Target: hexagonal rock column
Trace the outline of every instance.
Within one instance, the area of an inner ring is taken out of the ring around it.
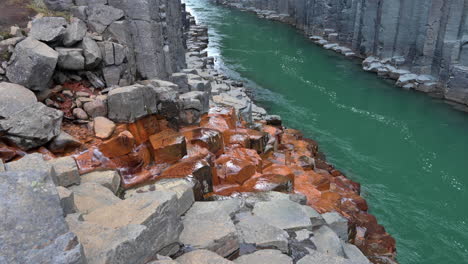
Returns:
[[[185,137],[181,134],[172,130],[165,130],[161,132],[150,137],[150,140],[154,156],[154,160],[159,163],[173,163],[179,160],[187,154],[187,151]]]

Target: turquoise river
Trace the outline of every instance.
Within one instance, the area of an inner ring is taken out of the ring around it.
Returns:
[[[254,92],[256,101],[270,113],[281,115],[286,126],[301,130],[305,135],[318,141],[328,160],[352,179],[362,184],[364,196],[369,203],[371,212],[397,241],[398,261],[403,264],[459,264],[468,262],[468,114],[453,109],[450,105],[420,93],[400,89],[370,73],[363,72],[358,60],[350,60],[313,44],[303,35],[291,26],[258,18],[253,14],[215,5],[207,0],[185,0],[187,6],[199,23],[209,26],[210,39],[209,55],[216,57],[216,67],[234,78],[245,80]]]

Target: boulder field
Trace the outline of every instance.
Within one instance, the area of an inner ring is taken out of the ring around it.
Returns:
[[[178,1],[157,1],[157,8],[148,1],[139,1],[131,5],[117,1],[49,1],[45,2],[50,8],[72,12],[72,19],[38,16],[32,22],[26,36],[17,36],[0,42],[12,56],[7,62],[0,89],[0,211],[5,217],[0,223],[0,263],[243,263],[345,263],[349,264],[396,263],[395,241],[368,211],[367,203],[360,195],[360,185],[350,180],[326,161],[316,142],[303,136],[300,131],[284,127],[280,117],[269,115],[249,98],[247,88],[213,69],[213,58],[207,56],[208,36],[206,27],[199,26]]]
[[[363,70],[377,73],[380,77],[397,81],[396,85],[402,88],[427,93],[432,96],[450,101],[459,110],[468,111],[468,91],[466,85],[468,81],[468,44],[466,40],[468,29],[465,22],[467,6],[463,1],[423,0],[406,1],[402,0],[353,0],[349,1],[323,0],[213,0],[214,2],[253,12],[260,17],[279,21],[293,25],[304,32],[311,41],[323,47],[351,58],[356,57],[365,59],[363,63]]]

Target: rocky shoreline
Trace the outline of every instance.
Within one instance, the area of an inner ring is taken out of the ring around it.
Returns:
[[[395,241],[368,211],[367,203],[359,194],[361,187],[326,162],[315,141],[304,138],[299,131],[283,127],[280,116],[268,116],[264,109],[255,105],[247,95],[242,83],[230,79],[213,69],[213,61],[205,50],[208,44],[207,27],[199,26],[179,1],[160,1],[155,15],[145,16],[144,11],[154,7],[150,1],[141,1],[138,7],[126,6],[119,1],[79,2],[48,0],[48,7],[73,13],[72,19],[37,16],[23,33],[0,42],[0,49],[11,57],[1,64],[6,73],[0,83],[0,176],[0,209],[6,217],[0,224],[0,239],[4,243],[0,250],[0,263],[281,263],[370,263],[395,263]],[[158,35],[158,40],[145,38]]]
[[[304,32],[312,42],[328,50],[332,50],[349,58],[357,58],[362,60],[362,66],[365,71],[376,73],[379,77],[395,81],[395,85],[401,88],[426,93],[432,97],[444,100],[458,110],[468,112],[468,92],[466,88],[468,70],[464,55],[468,47],[463,38],[451,34],[451,30],[467,31],[463,26],[462,19],[458,11],[467,7],[455,6],[463,3],[454,3],[443,5],[441,1],[436,1],[431,5],[424,3],[410,7],[408,3],[403,3],[383,0],[378,5],[367,1],[358,0],[348,5],[336,3],[331,0],[303,0],[295,2],[284,0],[265,1],[261,0],[246,1],[242,0],[213,0],[214,2],[242,10],[255,13],[259,17],[292,25]],[[374,29],[373,24],[378,24],[379,29]],[[453,16],[448,21],[444,16]],[[426,57],[434,60],[424,59]],[[414,31],[412,35],[409,31]]]

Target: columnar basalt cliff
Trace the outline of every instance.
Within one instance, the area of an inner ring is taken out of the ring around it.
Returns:
[[[375,263],[395,263],[395,241],[368,211],[367,203],[360,195],[360,185],[350,180],[326,161],[316,142],[305,138],[299,131],[283,127],[280,116],[270,116],[248,97],[243,83],[232,80],[213,69],[213,59],[207,55],[208,28],[197,25],[178,0],[153,1],[81,0],[46,0],[49,9],[70,11],[72,18],[37,16],[27,28],[0,42],[0,49],[10,57],[2,63],[0,89],[0,194],[0,212],[7,212],[0,224],[0,263],[102,264],[107,263],[163,264],[218,263],[296,263],[300,264],[321,263],[368,264],[370,260]]]
[[[364,65],[366,70],[378,72],[382,76],[395,79],[402,77],[398,83],[401,87],[432,93],[440,97],[466,105],[468,104],[468,26],[466,22],[468,7],[467,1],[457,0],[353,0],[349,1],[327,0],[216,0],[218,2],[253,11],[264,17],[280,20],[294,25],[301,29],[315,41],[327,48],[337,50],[344,54],[368,57]],[[345,46],[345,50],[336,46],[331,46],[334,42]]]

